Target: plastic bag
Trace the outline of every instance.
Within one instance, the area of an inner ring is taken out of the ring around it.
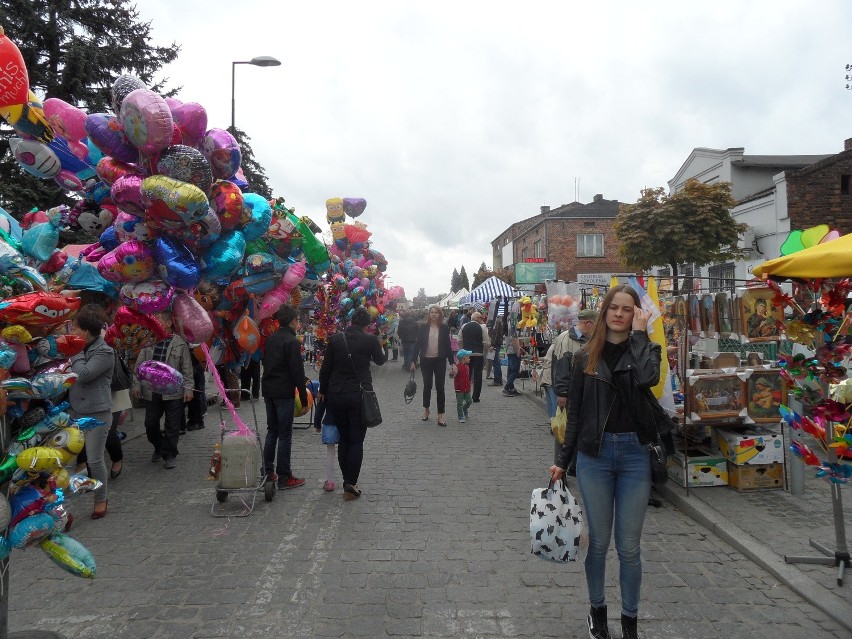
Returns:
[[[564,443],[565,432],[567,425],[567,410],[562,407],[557,407],[556,413],[550,422],[551,426],[551,430],[556,440],[560,445]]]
[[[587,534],[584,528],[582,511],[576,499],[569,491],[564,479],[554,483],[552,480],[548,487],[533,489],[531,498],[530,525],[531,552],[544,559],[562,562],[577,561],[582,539]]]

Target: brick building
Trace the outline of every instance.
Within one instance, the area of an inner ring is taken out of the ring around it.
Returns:
[[[817,162],[800,170],[786,172],[787,210],[791,228],[802,229],[825,223],[845,234],[852,232],[852,193],[850,189],[850,176],[852,176],[852,138],[844,141],[844,151]]]
[[[598,193],[590,203],[575,202],[552,209],[548,206],[542,206],[539,214],[512,224],[492,241],[493,267],[496,270],[532,260],[555,263],[556,270],[555,279],[576,281],[579,273],[611,273],[624,271],[618,255],[617,241],[613,227],[620,204],[617,200],[606,200]]]

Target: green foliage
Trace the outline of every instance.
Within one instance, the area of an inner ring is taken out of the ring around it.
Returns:
[[[459,274],[458,269],[454,269],[451,278],[451,284],[450,289],[452,293],[456,293],[461,288],[459,284]]]
[[[622,206],[616,218],[615,228],[621,259],[626,266],[642,270],[661,265],[670,265],[676,279],[678,264],[691,263],[701,266],[742,258],[746,255],[738,246],[739,236],[748,229],[747,225],[736,222],[729,211],[737,204],[731,194],[729,183],[705,184],[691,179],[678,192],[667,196],[663,188],[643,189],[636,204]]]
[[[492,272],[486,265],[484,261],[483,261],[478,270],[474,275],[471,290],[475,288],[492,276]]]
[[[250,143],[251,138],[241,129],[228,127],[228,131],[234,136],[240,146],[241,152],[241,167],[246,180],[249,184],[249,190],[269,199],[273,197],[272,190],[268,183],[268,179],[264,169],[257,161],[254,156]]]
[[[458,284],[458,290],[465,289],[470,290],[470,282],[464,266],[462,266],[459,273]]]

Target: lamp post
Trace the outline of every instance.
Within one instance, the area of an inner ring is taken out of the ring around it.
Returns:
[[[235,132],[235,69],[237,64],[248,64],[256,66],[265,67],[278,66],[282,63],[277,59],[270,56],[257,56],[248,61],[232,61],[232,82],[231,127],[232,132]]]

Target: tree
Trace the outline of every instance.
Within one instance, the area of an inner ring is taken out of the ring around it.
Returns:
[[[232,134],[239,144],[241,151],[241,166],[245,179],[249,184],[249,191],[257,193],[267,199],[272,199],[273,193],[271,188],[268,183],[268,178],[263,167],[257,161],[254,156],[250,142],[251,138],[243,131],[236,127],[232,128],[229,126],[227,130]]]
[[[459,282],[459,274],[458,270],[454,268],[451,278],[451,285],[450,289],[452,293],[456,293],[460,289]]]
[[[416,310],[421,310],[426,307],[427,299],[425,288],[420,288],[417,294],[412,301],[412,308]]]
[[[459,275],[459,279],[458,284],[459,286],[457,290],[465,289],[470,290],[470,284],[469,279],[464,266],[462,266]]]
[[[163,92],[167,78],[154,83],[154,76],[160,68],[176,59],[180,48],[176,43],[162,47],[151,45],[151,22],[141,22],[134,2],[127,0],[76,0],[72,2],[33,2],[18,0],[0,0],[0,13],[6,34],[20,49],[28,71],[30,89],[40,97],[57,97],[90,113],[111,111],[111,86],[117,76],[124,73],[134,74],[151,88],[165,96],[172,95],[177,91]],[[51,181],[41,180],[22,171],[9,153],[8,139],[12,133],[7,126],[0,130],[0,183],[1,203],[17,216],[33,207],[48,208],[67,200],[62,190]]]
[[[492,272],[486,265],[484,261],[483,261],[478,270],[474,275],[472,283],[472,288],[475,288],[492,276]]]
[[[514,269],[510,267],[506,267],[499,270],[491,272],[491,275],[496,277],[501,280],[514,287],[516,285]]]
[[[737,204],[731,194],[730,183],[703,184],[697,180],[689,180],[678,192],[667,196],[662,188],[643,189],[636,204],[622,206],[616,218],[615,229],[622,260],[626,266],[643,270],[659,265],[669,265],[673,276],[674,294],[678,294],[678,265],[686,262],[702,266],[745,257],[746,252],[738,247],[739,236],[748,229],[748,225],[736,222],[729,211]]]

